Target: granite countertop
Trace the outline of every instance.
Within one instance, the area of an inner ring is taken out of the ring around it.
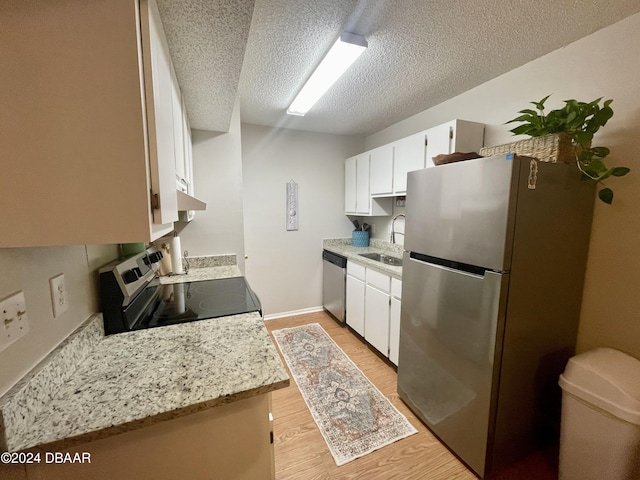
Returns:
[[[61,448],[109,436],[275,390],[289,385],[289,376],[258,312],[243,314],[107,336],[103,334],[101,313],[92,317],[0,400],[0,450],[17,451],[43,446]],[[194,268],[186,275],[175,276],[185,281],[216,278],[217,267],[201,267],[210,270],[208,276]]]
[[[369,268],[373,268],[398,279],[402,278],[402,266],[391,266],[375,260],[360,256],[361,253],[376,253],[385,254],[396,257],[402,258],[404,250],[402,245],[394,244],[382,240],[374,239],[370,239],[370,246],[366,247],[352,247],[350,238],[343,238],[341,239],[325,239],[323,242],[323,248],[334,253],[344,256],[350,261],[363,265]]]
[[[237,277],[242,276],[242,274],[236,263],[236,259],[235,255],[216,255],[212,256],[197,257],[188,259],[189,266],[188,273],[175,275],[163,276],[159,278],[161,284],[171,284],[213,279]]]

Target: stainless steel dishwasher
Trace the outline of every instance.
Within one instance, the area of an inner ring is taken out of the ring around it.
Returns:
[[[342,256],[323,249],[323,308],[331,314],[335,319],[344,324],[346,320],[345,306],[346,304],[346,269],[347,259]]]

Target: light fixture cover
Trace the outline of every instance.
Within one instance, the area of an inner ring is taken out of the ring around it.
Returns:
[[[301,89],[287,110],[287,114],[303,116],[338,79],[360,55],[367,47],[367,42],[362,36],[347,32],[343,32]]]

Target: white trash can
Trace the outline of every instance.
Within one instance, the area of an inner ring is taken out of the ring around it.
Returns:
[[[611,348],[598,348],[571,358],[558,382],[563,390],[559,468],[559,480],[625,480],[640,479],[640,360]]]

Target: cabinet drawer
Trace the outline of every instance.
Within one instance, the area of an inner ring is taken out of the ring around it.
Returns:
[[[385,293],[390,293],[390,276],[373,269],[367,268],[366,271],[366,283],[372,286]]]
[[[392,277],[391,280],[391,295],[399,299],[401,298],[402,282],[401,280]]]
[[[366,268],[363,266],[350,261],[347,261],[347,274],[352,276],[364,282],[365,280],[365,274]]]

